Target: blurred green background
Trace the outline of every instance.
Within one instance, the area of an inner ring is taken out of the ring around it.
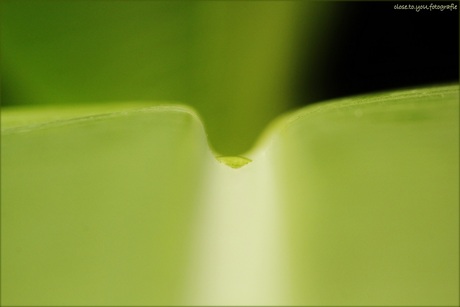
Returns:
[[[150,101],[155,104],[178,103],[189,105],[196,109],[204,120],[212,145],[216,151],[227,154],[238,154],[248,150],[259,133],[271,119],[292,107],[292,72],[298,62],[296,58],[305,56],[299,43],[306,37],[314,41],[314,35],[324,35],[312,26],[325,22],[327,9],[320,5],[315,5],[300,1],[66,1],[2,1],[2,105],[59,104],[84,104],[120,101]],[[321,45],[317,43],[309,48],[313,50]]]
[[[2,106],[41,104],[86,104],[141,101],[155,104],[178,103],[190,106],[198,111],[204,122],[212,147],[221,154],[234,155],[247,151],[270,120],[284,112],[310,103],[359,94],[440,83],[458,82],[459,76],[459,19],[458,10],[414,11],[393,9],[398,2],[330,1],[205,1],[43,0],[2,0],[1,5],[1,42]],[[443,5],[451,2],[436,2]]]

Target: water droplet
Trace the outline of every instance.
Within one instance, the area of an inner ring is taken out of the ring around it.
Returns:
[[[236,169],[246,165],[251,162],[252,162],[252,160],[244,157],[238,156],[224,156],[222,157],[217,157],[217,160],[222,163],[225,164],[230,167]]]

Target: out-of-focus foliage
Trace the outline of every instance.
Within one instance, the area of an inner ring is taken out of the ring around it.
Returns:
[[[314,10],[308,10],[312,5],[305,1],[92,1],[31,1],[2,1],[1,38],[2,105],[57,104],[72,104],[121,101],[146,101],[182,103],[194,107],[202,116],[215,149],[224,154],[237,154],[247,150],[266,124],[273,118],[290,107],[291,96],[290,87],[292,74],[300,48],[298,42],[310,37],[312,42],[307,50],[313,50],[320,45],[313,35],[324,36],[326,31],[320,31],[313,26],[327,21],[327,10],[318,5]]]

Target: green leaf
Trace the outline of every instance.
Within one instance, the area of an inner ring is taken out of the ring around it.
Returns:
[[[292,284],[295,294],[293,302],[302,305],[391,306],[454,305],[458,302],[459,288],[459,142],[459,86],[449,86],[400,91],[356,97],[308,108],[285,118],[277,128],[281,130],[273,147],[277,154],[276,161],[278,185],[286,216],[290,253]]]
[[[286,115],[276,120],[253,149],[243,156],[253,161],[236,169],[217,161],[209,147],[201,121],[193,110],[180,106],[127,107],[119,104],[88,108],[2,109],[2,217],[2,274],[1,278],[2,304],[8,305],[319,305],[454,305],[458,301],[459,153],[458,84],[361,96],[318,104]],[[223,158],[239,166],[246,158]]]
[[[208,153],[201,124],[186,107],[155,107],[135,111],[111,113],[44,123],[7,129],[2,138],[2,210],[2,303],[8,305],[123,305],[178,304],[180,291],[186,270],[187,250],[190,243],[190,225],[196,210],[202,172],[203,159]],[[1,112],[6,120],[9,112]]]

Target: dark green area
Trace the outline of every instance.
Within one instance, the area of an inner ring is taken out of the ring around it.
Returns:
[[[158,104],[177,103],[192,106],[203,118],[213,147],[222,154],[235,155],[248,150],[258,135],[270,120],[293,106],[291,87],[292,72],[297,64],[297,57],[303,52],[299,46],[299,38],[313,37],[313,25],[327,21],[327,9],[308,10],[309,3],[298,1],[97,1],[82,0],[76,1],[17,0],[1,2],[2,59],[2,106],[41,104],[89,104],[105,102],[123,102],[146,101]],[[317,48],[316,43],[309,47],[313,50]]]

